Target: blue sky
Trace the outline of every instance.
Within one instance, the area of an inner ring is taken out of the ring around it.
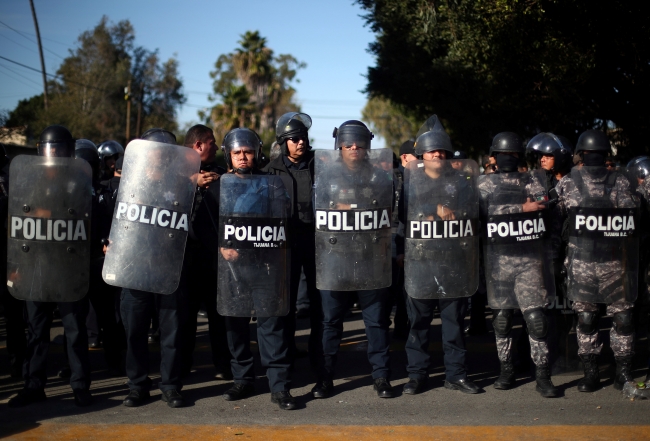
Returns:
[[[352,0],[296,0],[287,2],[271,0],[206,1],[192,0],[179,1],[165,0],[150,1],[132,0],[91,1],[85,0],[34,0],[43,44],[47,73],[55,73],[61,61],[75,45],[78,34],[94,27],[105,14],[114,22],[124,19],[130,20],[136,30],[136,44],[151,49],[158,49],[163,60],[175,55],[178,60],[187,101],[177,116],[182,127],[186,122],[198,121],[197,109],[208,106],[207,94],[212,90],[209,73],[219,55],[233,51],[241,35],[248,30],[259,30],[276,54],[289,53],[308,66],[298,73],[297,100],[314,121],[310,134],[317,148],[333,147],[332,131],[335,126],[348,119],[359,119],[367,97],[361,92],[365,87],[367,67],[374,64],[374,59],[366,50],[375,37],[360,16],[363,12]],[[0,56],[40,69],[29,0],[0,0]],[[19,100],[42,92],[41,75],[0,59],[0,109],[12,110]],[[28,38],[9,29],[5,24],[25,34]],[[373,147],[380,147],[384,143],[379,139]]]

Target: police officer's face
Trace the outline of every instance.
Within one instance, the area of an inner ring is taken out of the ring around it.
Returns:
[[[442,167],[442,160],[446,160],[446,151],[442,150],[434,150],[436,151],[427,152],[423,154],[423,158],[425,162],[425,166],[429,169],[438,169]]]
[[[215,157],[217,149],[216,141],[213,134],[209,134],[202,142],[199,142],[200,149],[197,150],[203,163],[207,163],[212,161]]]
[[[231,160],[234,168],[253,168],[254,164],[255,155],[255,151],[253,148],[245,146],[240,146],[234,148],[231,152]]]
[[[349,166],[355,165],[359,163],[365,159],[367,153],[366,149],[358,147],[356,143],[352,141],[352,143],[342,146],[342,158],[344,162]]]
[[[553,169],[554,165],[554,159],[553,155],[542,155],[540,162],[543,169],[549,171]]]
[[[306,145],[306,135],[296,135],[286,140],[286,143],[288,151],[288,156],[292,159],[298,159],[304,155],[307,150]]]

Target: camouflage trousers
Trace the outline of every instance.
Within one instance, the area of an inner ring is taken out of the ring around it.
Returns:
[[[529,335],[529,339],[531,350],[531,358],[536,366],[539,366],[548,364],[548,354],[549,352],[546,338],[540,339],[535,339]],[[512,331],[510,331],[506,337],[496,336],[496,343],[498,356],[499,360],[503,362],[511,360],[512,345],[513,343]],[[530,306],[526,308],[522,308],[522,313],[524,313],[528,310],[546,306],[543,304],[539,304],[534,306]]]
[[[628,336],[624,336],[617,333],[613,325],[610,331],[610,345],[616,358],[625,357],[634,355],[634,333]],[[600,354],[602,347],[602,342],[599,336],[599,332],[595,332],[590,335],[582,333],[577,327],[578,355],[596,355]],[[607,306],[607,316],[633,308],[635,304],[621,299]],[[573,304],[573,309],[576,313],[583,312],[597,312],[599,308],[597,303],[582,302],[578,301]]]
[[[590,262],[572,257],[574,253],[570,252],[565,261],[568,273],[568,298],[574,301],[600,303],[615,303],[619,299],[624,298],[624,276],[625,270],[620,261]]]
[[[488,298],[489,306],[493,309],[521,309],[522,311],[543,306],[548,303],[549,294],[545,287],[545,282],[543,272],[543,262],[541,258],[535,257],[502,255],[496,256],[488,256],[485,272],[488,291]]]

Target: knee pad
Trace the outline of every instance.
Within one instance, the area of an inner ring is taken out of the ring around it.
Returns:
[[[537,340],[545,338],[547,334],[548,330],[548,322],[545,314],[542,308],[535,308],[525,312],[524,317],[527,327],[529,335],[533,338]]]
[[[511,330],[512,326],[512,318],[514,314],[514,310],[510,309],[503,309],[499,310],[494,310],[492,323],[496,335],[500,337],[506,337]]]
[[[617,333],[624,336],[628,336],[634,334],[633,309],[628,309],[621,312],[615,313],[613,316],[613,326]]]
[[[584,312],[578,312],[578,324],[577,326],[578,330],[584,334],[589,335],[593,334],[598,331],[598,327],[599,317],[597,312],[582,311]]]

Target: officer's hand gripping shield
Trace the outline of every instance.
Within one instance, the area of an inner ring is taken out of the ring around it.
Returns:
[[[634,301],[637,299],[640,225],[638,200],[632,195],[630,182],[624,173],[617,171],[609,171],[604,167],[583,167],[572,169],[570,176],[571,180],[567,187],[567,193],[563,197],[568,210],[569,243],[567,261],[567,283],[568,297],[574,301],[610,304],[618,300]]]
[[[79,300],[87,294],[89,285],[90,237],[92,198],[92,170],[85,160],[61,157],[19,156],[11,162],[8,211],[7,286],[10,293],[17,299],[50,302],[70,302]]]
[[[405,173],[406,225],[404,273],[405,277],[404,284],[407,295],[419,299],[454,298],[473,296],[478,287],[479,275],[479,233],[478,229],[479,205],[477,182],[480,170],[474,160],[432,160],[408,162]]]
[[[291,199],[281,177],[273,175],[245,175],[227,174],[220,177],[218,290],[217,309],[220,315],[238,317],[264,317],[283,316],[289,313],[290,254],[289,237],[287,226],[291,208]]]
[[[392,164],[393,155],[390,149],[370,150],[366,149],[344,150],[317,150],[315,156],[315,182],[314,186],[316,235],[315,239],[316,255],[316,284],[319,289],[341,291],[367,290],[384,288],[391,285],[391,212],[393,200]]]
[[[200,165],[200,156],[192,149],[186,147],[145,140],[134,140],[127,145],[119,190],[109,238],[109,244],[102,273],[104,281],[110,285],[160,294],[170,294],[176,291],[180,281],[184,255],[195,191]]]
[[[548,230],[544,210],[523,212],[523,204],[529,201],[547,202],[547,196],[542,169],[527,173],[498,173],[480,177],[479,185],[484,254],[485,273],[489,306],[494,309],[512,309],[545,306],[555,300],[555,288],[551,255],[546,249],[550,246],[547,242]]]

